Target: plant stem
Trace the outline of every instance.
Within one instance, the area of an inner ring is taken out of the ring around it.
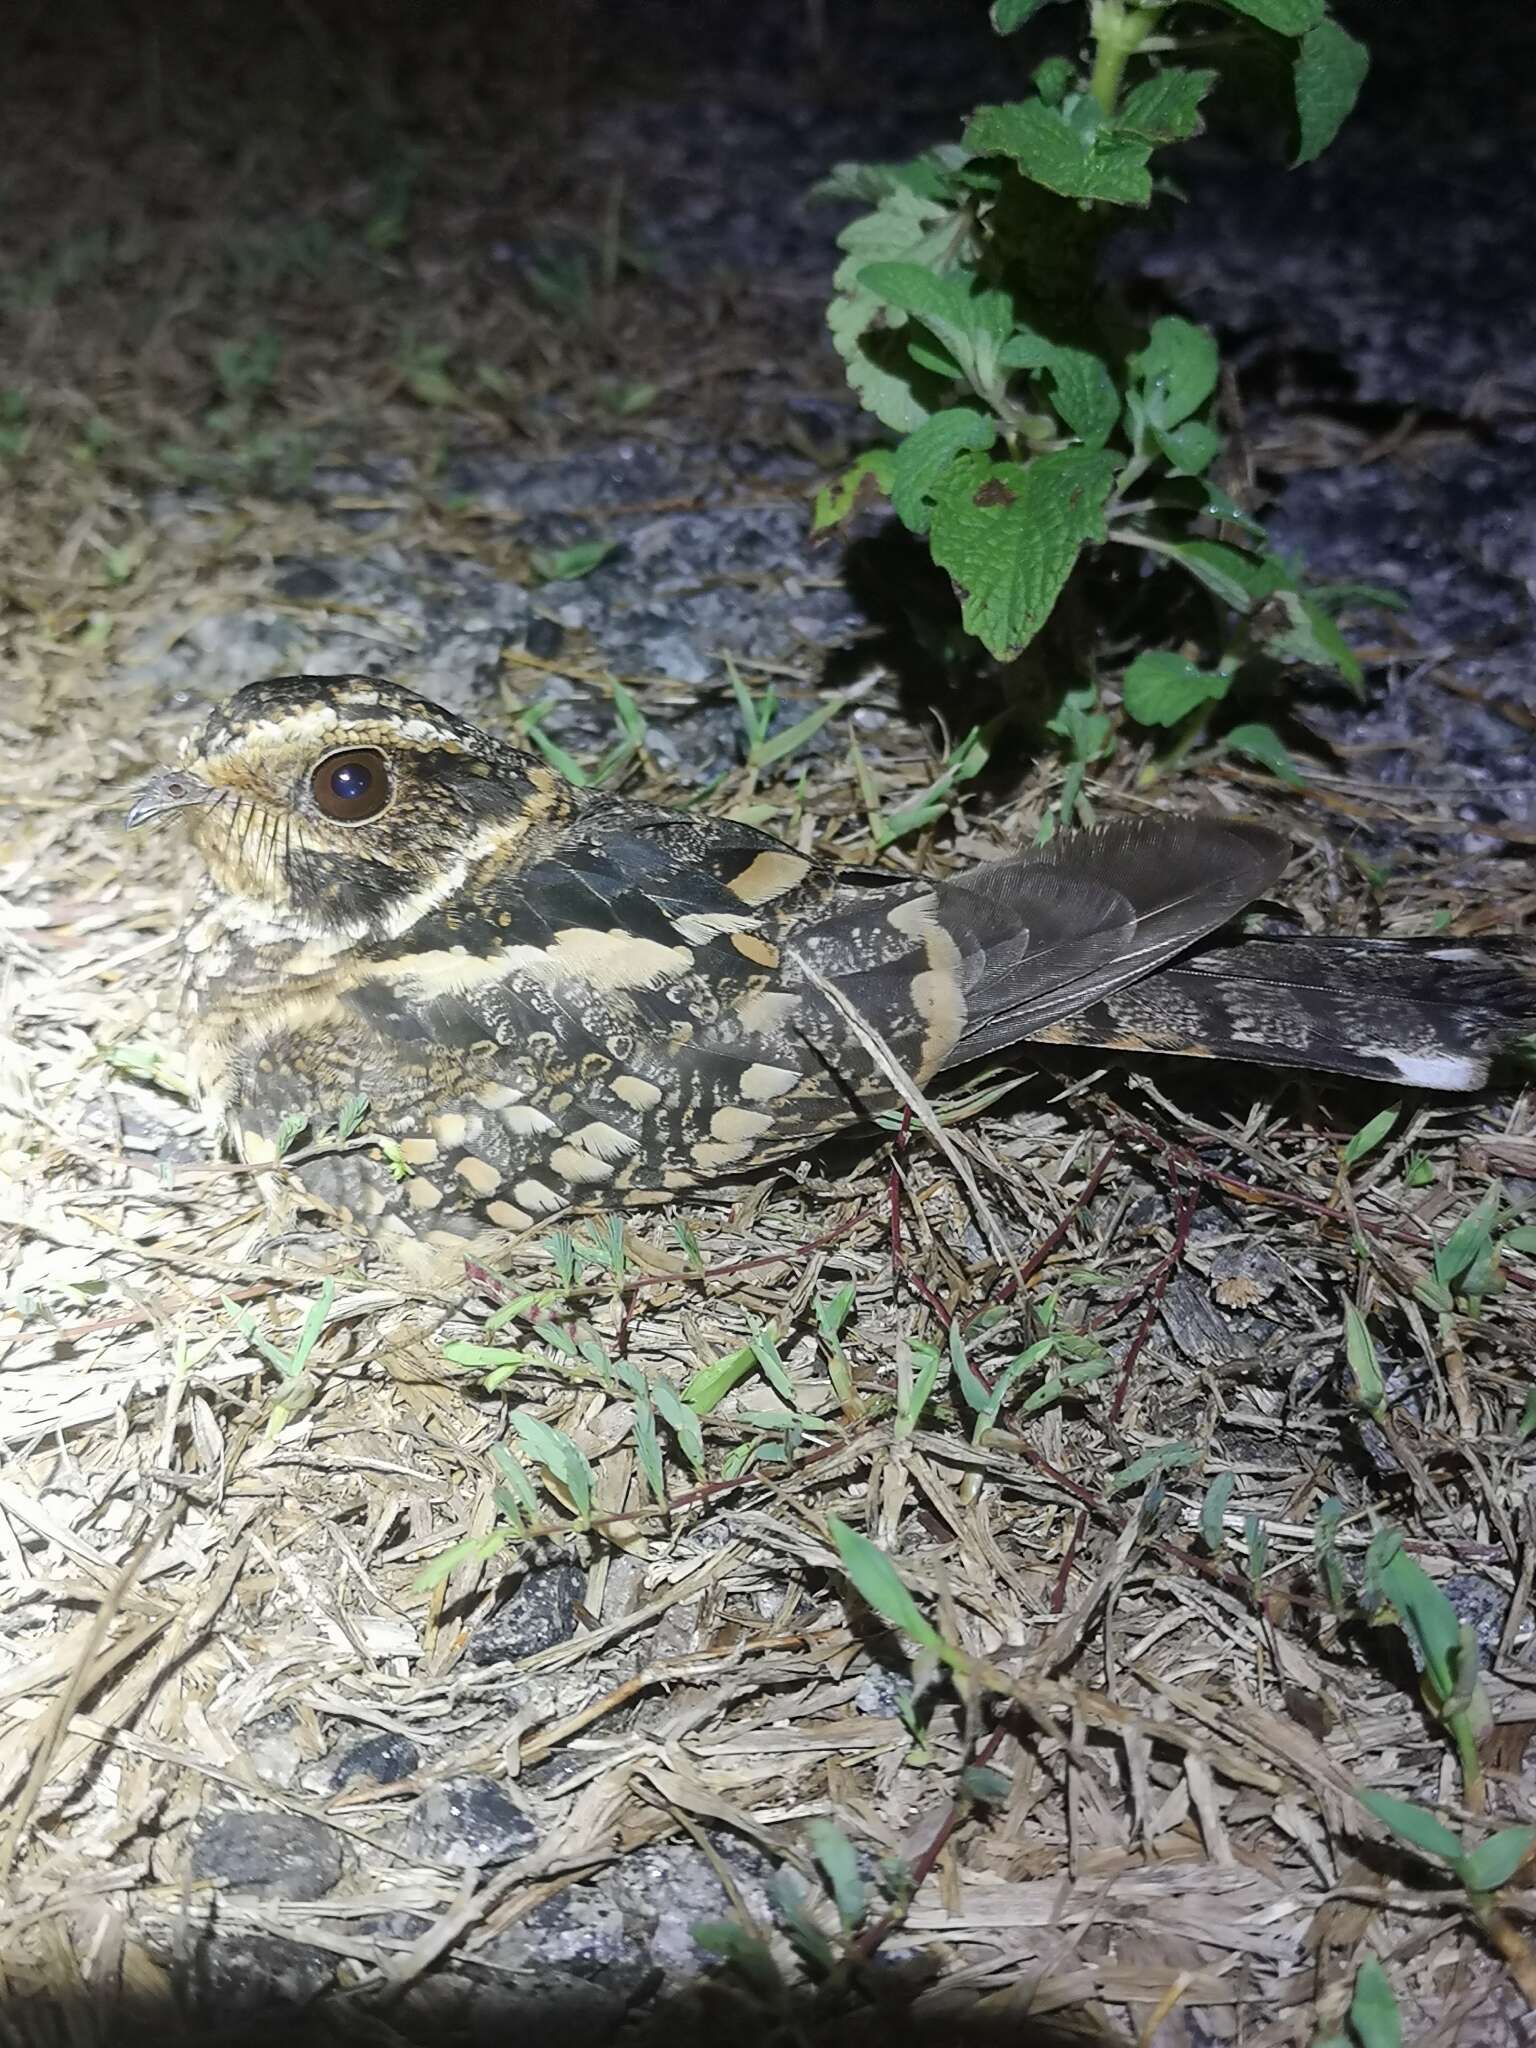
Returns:
[[[1151,28],[1154,16],[1131,0],[1091,0],[1091,31],[1095,52],[1090,88],[1104,116],[1109,118],[1114,113],[1124,68],[1129,57],[1140,47]]]

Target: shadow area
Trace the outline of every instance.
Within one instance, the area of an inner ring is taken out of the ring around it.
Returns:
[[[1019,2048],[1130,2048],[1130,2038],[1086,2010],[1032,2017],[1026,1988],[992,1990],[986,1998],[955,1996],[912,2003],[928,1970],[910,1956],[862,1971],[863,1982],[802,1992],[767,1985],[752,1987],[728,1974],[706,1976],[657,2001],[633,1994],[626,1999],[577,1980],[563,1985],[476,1982],[459,1972],[431,1977],[394,1999],[329,1990],[300,2005],[279,1996],[224,2004],[199,1996],[195,1966],[187,1983],[163,1995],[14,1995],[0,2007],[0,2038],[15,2048],[145,2048],[164,2042],[182,2048],[258,2048],[280,2040],[286,2048],[415,2048],[487,2048],[490,2043],[538,2043],[540,2048],[718,2048],[727,2035],[733,2048]]]

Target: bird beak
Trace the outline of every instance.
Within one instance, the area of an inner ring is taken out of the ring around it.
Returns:
[[[149,779],[127,812],[124,820],[125,828],[133,829],[156,822],[169,815],[213,802],[218,793],[183,770],[161,770]]]

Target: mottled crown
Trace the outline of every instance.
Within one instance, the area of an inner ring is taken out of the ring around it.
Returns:
[[[284,740],[307,731],[323,737],[331,728],[386,729],[386,735],[416,746],[435,745],[492,757],[507,751],[472,724],[397,683],[379,677],[299,675],[273,678],[247,685],[210,713],[201,731],[184,749],[186,759],[209,759],[255,743]]]

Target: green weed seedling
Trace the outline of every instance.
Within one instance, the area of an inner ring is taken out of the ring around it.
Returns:
[[[308,1362],[328,1317],[335,1295],[335,1282],[327,1277],[307,1312],[292,1350],[286,1352],[271,1342],[261,1330],[250,1310],[236,1305],[226,1296],[221,1298],[223,1307],[247,1342],[279,1373],[286,1395],[275,1404],[266,1428],[269,1437],[277,1434],[305,1400]]]
[[[1344,2034],[1332,2033],[1313,2042],[1312,2048],[1403,2048],[1401,2018],[1384,1969],[1376,1957],[1368,1955],[1362,1962],[1356,1976],[1346,2022],[1348,2031]]]
[[[1443,1591],[1404,1549],[1400,1531],[1386,1526],[1373,1537],[1366,1556],[1365,1604],[1377,1622],[1396,1621],[1415,1650],[1425,1707],[1445,1728],[1456,1748],[1461,1770],[1465,1804],[1474,1811],[1482,1810],[1483,1776],[1478,1744],[1492,1726],[1492,1714],[1479,1673],[1476,1633],[1459,1618]]]
[[[953,583],[966,632],[1004,664],[1049,630],[1047,668],[1074,709],[1058,732],[1076,774],[1061,819],[1075,811],[1086,768],[1105,751],[1109,717],[1155,741],[1164,766],[1215,745],[1295,781],[1300,776],[1270,718],[1301,671],[1324,669],[1359,691],[1363,672],[1338,623],[1350,605],[1397,601],[1393,592],[1311,583],[1222,486],[1221,362],[1211,333],[1174,313],[1148,319],[1130,310],[1101,260],[1110,237],[1173,195],[1166,155],[1200,134],[1212,107],[1267,145],[1277,81],[1287,87],[1290,160],[1311,163],[1348,117],[1367,67],[1367,51],[1314,0],[1084,0],[1085,63],[1058,54],[1038,64],[1027,97],[977,107],[958,142],[938,145],[910,162],[840,164],[817,192],[867,209],[844,229],[827,322],[854,392],[888,436],[818,495],[815,528],[833,529],[879,494]],[[992,26],[1004,36],[1059,8],[1059,0],[994,0]],[[1109,558],[1123,549],[1151,568],[1162,611],[1145,578],[1106,580]],[[1097,601],[1057,607],[1082,572],[1096,576]],[[1175,643],[1123,657],[1151,627]],[[1104,665],[1120,665],[1118,695],[1093,687]]]

